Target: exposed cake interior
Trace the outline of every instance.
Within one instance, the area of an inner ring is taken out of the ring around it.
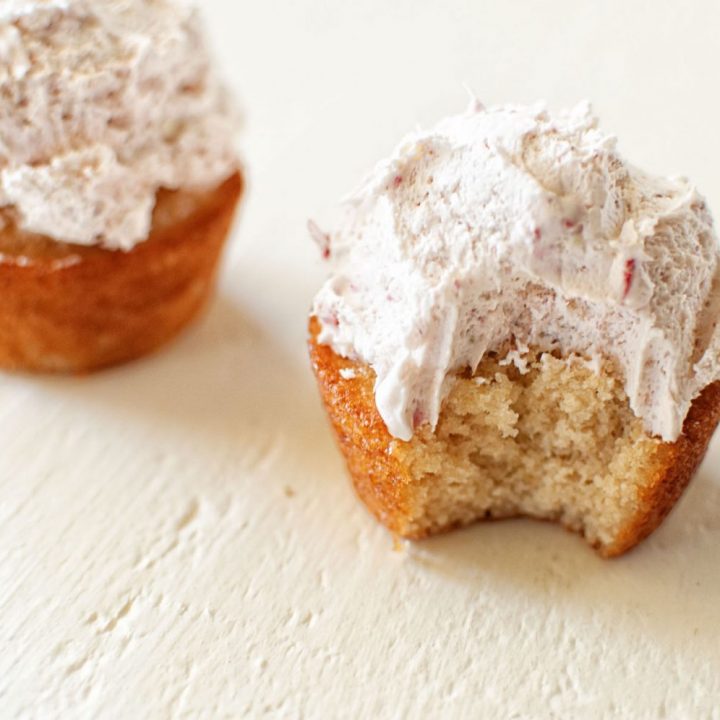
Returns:
[[[582,532],[591,544],[608,545],[637,512],[644,487],[651,481],[654,451],[661,442],[645,434],[641,421],[632,414],[621,382],[608,370],[597,374],[580,359],[561,360],[549,354],[536,354],[523,372],[491,355],[484,360],[474,377],[459,378],[445,402],[436,431],[421,426],[410,442],[392,441],[391,452],[409,471],[415,486],[401,533],[418,537],[486,517],[530,516],[560,521],[569,528]]]
[[[384,525],[401,536],[418,539],[483,519],[524,516],[556,521],[579,533],[604,556],[616,556],[630,549],[657,528],[676,502],[699,465],[720,418],[720,383],[709,384],[694,401],[678,440],[670,444],[648,433],[641,418],[633,414],[620,374],[609,360],[598,366],[581,357],[532,348],[522,353],[504,348],[486,355],[474,373],[469,370],[453,376],[435,428],[416,412],[413,436],[408,442],[391,436],[375,404],[376,373],[367,363],[342,356],[319,340],[317,318],[311,318],[309,349],[318,386],[358,496]]]

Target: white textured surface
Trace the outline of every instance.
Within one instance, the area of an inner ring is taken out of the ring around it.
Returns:
[[[430,122],[458,106],[463,79],[490,102],[531,100],[544,95],[556,107],[589,95],[637,164],[661,173],[685,172],[704,190],[713,209],[720,208],[718,108],[714,79],[720,6],[715,2],[605,2],[487,3],[465,2],[265,3],[253,5],[206,1],[212,29],[249,111],[245,147],[252,172],[252,188],[220,295],[205,322],[165,353],[130,367],[86,379],[0,378],[0,717],[273,717],[720,718],[720,448],[717,444],[689,492],[665,526],[639,550],[618,561],[602,562],[577,539],[549,525],[518,521],[485,525],[399,551],[352,497],[314,392],[302,345],[306,310],[323,274],[303,225],[307,215],[319,215],[414,121]]]

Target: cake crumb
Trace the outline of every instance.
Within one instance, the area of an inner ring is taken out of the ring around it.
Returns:
[[[392,551],[398,553],[405,552],[408,546],[408,541],[399,536],[393,533],[392,538],[393,541],[392,546]]]

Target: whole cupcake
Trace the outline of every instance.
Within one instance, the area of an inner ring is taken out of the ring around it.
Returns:
[[[205,304],[213,286],[218,262],[243,187],[234,141],[237,121],[224,89],[214,73],[196,11],[170,0],[24,0],[0,3],[0,333],[0,367],[42,371],[86,371],[136,358],[156,348],[181,330]]]
[[[359,495],[377,517],[397,534],[415,539],[482,519],[524,515],[557,521],[582,535],[605,556],[621,554],[653,531],[671,509],[700,463],[720,416],[720,252],[706,202],[686,180],[653,178],[623,161],[613,138],[601,132],[587,105],[551,115],[543,106],[483,108],[475,103],[468,112],[407,137],[347,204],[347,221],[328,235],[311,226],[333,273],[317,295],[312,313],[310,349],[320,389]]]

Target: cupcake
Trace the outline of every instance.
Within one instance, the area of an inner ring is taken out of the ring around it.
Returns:
[[[88,371],[140,357],[172,338],[198,314],[212,290],[218,263],[243,187],[234,141],[237,118],[212,67],[196,12],[170,0],[25,0],[0,4],[0,328],[0,366],[10,369],[71,372]]]
[[[620,555],[652,532],[669,512],[696,471],[720,417],[720,275],[718,243],[705,201],[684,178],[655,178],[625,162],[586,104],[554,115],[543,106],[485,108],[474,102],[468,112],[408,136],[345,204],[346,219],[328,234],[311,225],[332,273],[315,298],[310,323],[310,352],[320,391],[359,496],[383,524],[402,537],[421,538],[484,519],[524,516],[556,521],[579,533],[604,556]]]

